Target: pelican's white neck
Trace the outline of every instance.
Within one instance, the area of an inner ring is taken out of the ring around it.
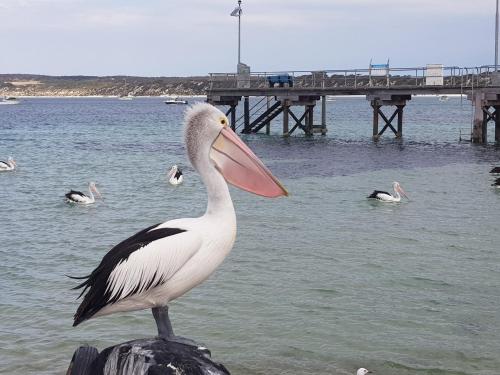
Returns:
[[[208,158],[206,161],[201,159],[197,168],[204,183],[207,189],[208,201],[205,215],[224,215],[228,214],[232,216],[235,216],[234,206],[233,205],[228,186],[224,178]]]
[[[89,189],[87,190],[89,190],[90,198],[92,202],[95,202],[95,198],[92,190],[91,185],[89,185]]]

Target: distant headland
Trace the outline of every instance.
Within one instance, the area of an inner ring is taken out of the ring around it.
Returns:
[[[0,96],[119,96],[123,95],[144,96],[179,95],[204,95],[209,85],[209,76],[193,77],[147,77],[125,76],[54,76],[23,74],[0,74]]]

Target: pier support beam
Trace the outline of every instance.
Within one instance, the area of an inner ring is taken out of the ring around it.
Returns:
[[[327,130],[326,127],[326,95],[323,95],[321,98],[321,135],[326,135]]]
[[[242,132],[246,133],[250,132],[250,126],[249,128],[250,122],[250,113],[249,98],[250,97],[246,96],[244,98],[244,131]]]
[[[370,103],[373,109],[373,139],[378,140],[383,133],[389,128],[395,134],[396,138],[401,138],[403,133],[403,110],[408,100],[411,100],[411,95],[371,94],[373,95],[367,95],[367,100],[370,100]],[[396,109],[388,119],[381,109],[382,106],[396,106]],[[381,118],[385,123],[384,127],[379,132],[379,118]],[[397,131],[392,123],[397,115]]]
[[[490,121],[493,121],[495,125],[495,142],[500,143],[500,94],[494,92],[478,91],[473,94],[468,96],[468,99],[473,101],[474,107],[474,116],[472,134],[472,142],[482,144],[487,143],[487,135],[488,131],[487,126]]]
[[[289,135],[289,108],[290,106],[288,100],[283,100],[282,103],[283,110],[282,108],[283,115],[283,136],[288,137]]]

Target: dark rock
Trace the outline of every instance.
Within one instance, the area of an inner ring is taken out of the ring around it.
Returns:
[[[130,341],[104,349],[99,355],[96,348],[88,347],[81,347],[76,350],[66,375],[187,375],[229,375],[228,370],[222,365],[212,361],[210,351],[206,348],[155,338]]]

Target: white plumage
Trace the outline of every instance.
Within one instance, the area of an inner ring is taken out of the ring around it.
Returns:
[[[82,292],[85,296],[75,315],[74,326],[90,318],[118,312],[152,308],[160,337],[172,339],[173,333],[168,316],[167,304],[207,279],[223,261],[233,246],[236,235],[236,216],[225,178],[233,185],[262,196],[275,197],[288,194],[284,188],[251,151],[228,126],[228,121],[222,112],[209,104],[197,104],[187,113],[185,138],[190,161],[199,173],[207,189],[208,202],[205,214],[198,218],[176,219],[144,229],[118,244],[105,255],[97,268],[76,288],[84,288]]]
[[[64,195],[67,203],[86,205],[92,204],[95,202],[94,191],[98,197],[102,198],[100,193],[97,188],[94,182],[90,182],[88,188],[89,192],[89,196],[79,191],[72,190]]]
[[[3,171],[10,171],[15,170],[15,169],[17,165],[15,161],[12,157],[9,157],[7,161],[0,161],[0,172]]]
[[[170,170],[168,174],[169,182],[172,185],[178,185],[182,184],[183,180],[183,174],[181,170],[177,165],[173,165]]]
[[[409,199],[408,197],[398,182],[393,182],[393,184],[394,196],[389,193],[384,191],[374,190],[368,198],[375,199],[376,199],[383,202],[400,202],[401,200],[401,196],[402,194],[405,198]]]

